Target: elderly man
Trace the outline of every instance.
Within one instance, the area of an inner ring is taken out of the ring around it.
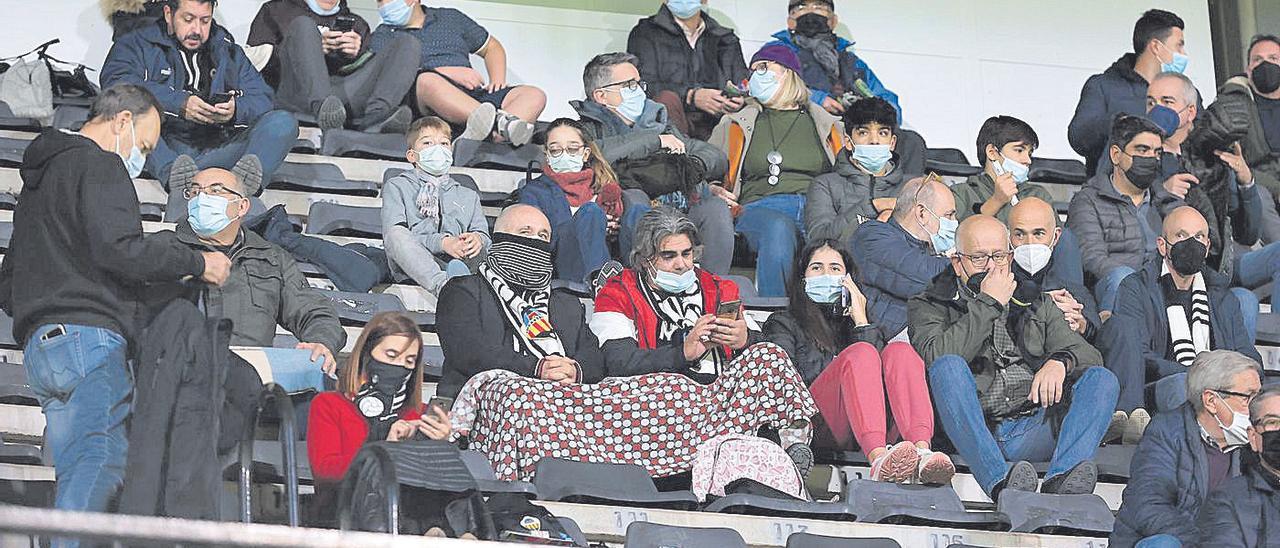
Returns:
[[[1200,545],[1228,548],[1250,548],[1266,546],[1280,528],[1280,385],[1273,384],[1262,389],[1249,405],[1250,421],[1250,447],[1259,458],[1258,464],[1247,468],[1242,476],[1225,481],[1206,501],[1199,516]]]
[[[896,200],[891,218],[886,222],[871,219],[863,223],[850,241],[850,248],[857,267],[857,282],[866,297],[869,317],[875,318],[886,339],[899,337],[907,326],[907,300],[925,289],[933,278],[947,269],[949,262],[945,255],[953,253],[957,225],[954,197],[945,185],[935,177],[913,179],[904,184]]]
[[[680,173],[684,181],[664,181],[673,188],[684,189],[658,194],[670,189],[632,189],[623,193],[626,205],[619,233],[619,243],[624,257],[630,254],[636,225],[655,199],[682,210],[695,222],[704,242],[703,267],[714,273],[727,275],[732,258],[734,238],[733,218],[727,203],[710,191],[724,191],[720,186],[708,187],[701,183],[723,179],[728,167],[728,160],[724,152],[706,142],[687,137],[670,122],[666,106],[645,97],[646,84],[640,78],[637,56],[620,52],[597,55],[585,66],[583,79],[586,101],[570,101],[607,161],[614,166],[622,180],[648,180],[647,173]]]
[[[109,51],[101,73],[101,83],[104,88],[120,81],[144,86],[156,96],[164,112],[163,138],[147,158],[146,170],[161,180],[171,192],[181,192],[198,168],[215,167],[230,169],[246,154],[255,154],[262,162],[261,175],[268,183],[297,138],[297,123],[288,112],[272,109],[272,92],[228,31],[213,21],[213,10],[218,0],[167,0],[162,20],[121,37]],[[170,168],[180,154],[191,155],[197,162],[172,173]]]
[[[947,434],[970,467],[983,490],[995,501],[1004,489],[1036,491],[1038,477],[1028,460],[1051,462],[1040,492],[1066,494],[1093,493],[1098,470],[1091,460],[1108,427],[1118,389],[1114,374],[1099,365],[1103,357],[1073,329],[1050,297],[1043,293],[1026,296],[1028,303],[1015,298],[1019,284],[1012,273],[1009,231],[995,218],[976,214],[960,224],[957,251],[951,258],[952,271],[939,274],[929,288],[909,301],[908,310],[912,343],[928,365],[928,377],[936,410]]]
[[[255,232],[241,228],[243,220],[250,209],[249,197],[255,190],[229,171],[218,168],[208,168],[199,172],[188,186],[180,190],[188,200],[188,216],[176,226],[177,239],[194,250],[220,252],[232,258],[231,272],[227,282],[220,288],[171,288],[202,305],[208,316],[232,319],[231,345],[269,347],[273,345],[277,324],[286,328],[300,341],[296,348],[309,350],[313,361],[323,360],[321,365],[327,374],[333,375],[336,369],[336,357],[346,343],[346,335],[330,302],[322,295],[310,287],[292,256],[285,250],[265,240]],[[156,292],[155,298],[163,300],[165,292]]]
[[[1187,371],[1185,389],[1191,397],[1179,408],[1159,413],[1151,420],[1131,462],[1130,476],[1109,542],[1110,546],[1152,548],[1194,543],[1197,537],[1196,518],[1211,493],[1229,484],[1228,479],[1241,474],[1242,449],[1249,441],[1249,403],[1260,391],[1259,364],[1250,357],[1228,350],[1215,350],[1198,356]],[[1216,540],[1205,545],[1219,546]]]
[[[1257,361],[1262,361],[1244,325],[1236,297],[1227,289],[1227,279],[1204,264],[1208,251],[1208,224],[1195,208],[1184,206],[1174,210],[1165,219],[1157,244],[1160,260],[1148,263],[1143,270],[1128,276],[1119,287],[1114,316],[1104,326],[1098,342],[1105,352],[1106,364],[1120,380],[1120,395],[1117,409],[1133,414],[1153,403],[1157,410],[1173,409],[1195,394],[1183,393],[1184,382],[1180,378],[1198,355],[1209,350],[1225,349],[1242,353]],[[1131,441],[1135,441],[1137,432],[1126,435]]]

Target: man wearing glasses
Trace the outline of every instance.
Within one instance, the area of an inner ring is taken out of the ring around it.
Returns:
[[[908,314],[911,342],[928,365],[928,377],[935,407],[947,434],[970,467],[978,483],[994,501],[1006,489],[1036,492],[1039,477],[1029,461],[1050,462],[1041,493],[1092,494],[1098,470],[1091,460],[1110,422],[1119,388],[1114,375],[1100,365],[1103,357],[1072,329],[1049,295],[1040,292],[1024,303],[1015,294],[1017,284],[1011,272],[1012,255],[1009,232],[996,218],[977,214],[960,223],[956,252],[951,258],[952,272],[942,272],[928,289],[908,302]]]
[[[1152,420],[1131,461],[1130,477],[1109,543],[1113,547],[1162,548],[1195,543],[1198,534],[1196,517],[1212,493],[1224,490],[1235,482],[1227,480],[1241,474],[1241,455],[1250,438],[1250,404],[1260,392],[1259,364],[1255,359],[1235,351],[1215,350],[1199,355],[1186,372],[1186,389],[1191,398],[1179,408],[1157,414]],[[1204,546],[1225,546],[1216,536]],[[1228,493],[1233,499],[1242,495],[1240,488]],[[1276,413],[1276,401],[1272,398],[1271,409]]]
[[[1262,389],[1249,405],[1251,424],[1250,430],[1250,447],[1260,460],[1256,465],[1248,467],[1242,476],[1228,480],[1207,500],[1199,518],[1200,545],[1239,548],[1263,546],[1267,538],[1275,538],[1276,531],[1280,531],[1280,385],[1274,384]]]

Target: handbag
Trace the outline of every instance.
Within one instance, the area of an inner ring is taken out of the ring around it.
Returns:
[[[706,168],[698,158],[687,154],[678,154],[664,151],[639,159],[624,159],[614,163],[613,167],[622,189],[641,189],[651,198],[655,198],[677,192],[682,192],[689,197],[697,196],[694,191],[705,178]]]

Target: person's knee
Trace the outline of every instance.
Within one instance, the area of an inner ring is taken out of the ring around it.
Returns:
[[[1089,393],[1094,393],[1102,397],[1114,399],[1119,395],[1119,384],[1118,379],[1112,371],[1104,367],[1098,366],[1092,366],[1087,368],[1081,377],[1080,384],[1089,386]]]
[[[838,354],[835,363],[843,363],[852,366],[863,366],[874,365],[878,366],[880,362],[880,355],[872,344],[865,342],[857,342],[847,347]]]
[[[529,85],[519,85],[512,88],[504,101],[504,107],[515,102],[521,102],[533,105],[540,104],[545,106],[547,98],[546,93],[541,89],[537,87]]]
[[[900,341],[888,343],[880,353],[887,367],[900,368],[905,367],[913,367],[922,370],[924,365],[922,359],[911,344],[907,342]]]
[[[385,51],[392,55],[398,60],[407,63],[412,59],[414,68],[420,66],[421,50],[421,43],[416,37],[409,33],[396,33],[386,47]]]
[[[418,75],[416,83],[419,98],[427,98],[431,95],[455,86],[442,76],[433,72],[423,72]]]
[[[312,45],[318,49],[321,45],[321,36],[317,29],[316,21],[309,16],[301,15],[292,19],[286,26],[282,34],[283,44],[290,44],[295,43],[299,44]]]
[[[282,110],[272,110],[262,115],[254,126],[268,138],[291,139],[295,139],[298,134],[298,124],[296,119],[289,112]]]
[[[945,383],[961,382],[974,383],[972,373],[966,360],[957,355],[949,354],[940,357],[933,361],[928,368],[927,372],[931,386],[939,386]]]

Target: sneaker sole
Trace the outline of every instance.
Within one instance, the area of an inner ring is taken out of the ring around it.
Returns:
[[[482,141],[488,138],[492,132],[497,112],[496,107],[489,103],[481,103],[468,117],[466,127],[462,134],[458,138],[478,141]]]
[[[1150,421],[1149,415],[1145,416],[1139,415],[1137,416],[1131,416],[1127,422],[1122,439],[1122,443],[1130,445],[1135,445],[1140,442]]]
[[[1024,461],[1020,461],[1011,468],[1005,484],[1005,490],[1011,489],[1020,491],[1035,492],[1038,486],[1038,476],[1033,466]]]
[[[517,147],[523,146],[529,142],[533,136],[534,130],[534,125],[518,119],[508,126],[508,136],[511,145]]]
[[[255,154],[248,154],[243,156],[235,165],[232,170],[233,174],[240,178],[245,189],[250,195],[257,195],[259,190],[262,189],[263,176],[263,168],[260,160]]]
[[[347,114],[345,107],[340,99],[334,96],[328,96],[322,103],[317,113],[316,120],[317,124],[322,131],[341,128],[345,125]]]
[[[187,155],[180,155],[171,165],[168,177],[168,187],[170,192],[180,191],[190,184],[199,170],[199,169],[193,158]]]
[[[366,126],[361,129],[361,132],[375,134],[389,134],[404,133],[412,123],[412,114],[407,107],[402,106],[397,108],[383,120]]]
[[[955,473],[955,468],[953,463],[944,455],[940,453],[934,453],[921,466],[919,476],[919,480],[921,484],[930,485],[949,485]]]
[[[1094,463],[1085,461],[1078,465],[1068,472],[1066,476],[1058,485],[1055,494],[1091,494],[1095,490],[1097,479],[1097,468]]]
[[[886,457],[884,462],[878,470],[878,475],[873,475],[872,479],[876,481],[899,483],[909,483],[916,474],[919,461],[919,455],[916,451],[915,447],[908,442],[904,442],[893,446]]]
[[[1103,436],[1102,443],[1112,443],[1123,438],[1128,420],[1127,415],[1123,416],[1113,414],[1107,429]]]
[[[801,444],[794,444],[786,450],[786,452],[795,465],[802,478],[807,477],[814,466],[814,455],[812,450],[809,446]]]

